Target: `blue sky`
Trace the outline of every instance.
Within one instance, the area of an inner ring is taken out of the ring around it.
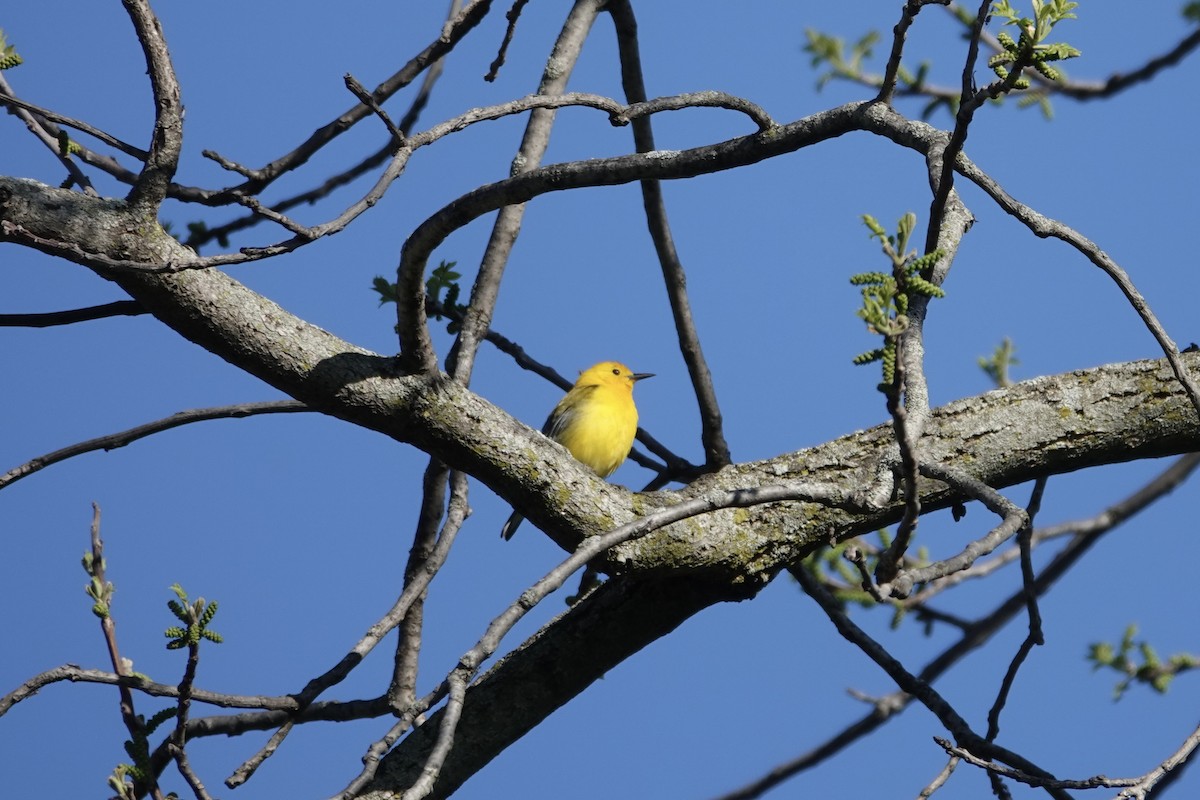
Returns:
[[[163,649],[170,583],[221,603],[214,625],[227,642],[204,652],[198,685],[232,693],[287,694],[333,664],[398,595],[426,457],[410,447],[314,414],[197,424],[55,466],[0,492],[0,529],[10,550],[0,562],[0,615],[7,633],[0,692],[65,661],[103,669],[106,655],[79,569],[94,500],[101,505],[120,642],[141,673],[177,682],[184,659]],[[868,212],[888,225],[911,209],[924,220],[929,201],[923,161],[890,143],[859,133],[740,171],[667,184],[666,200],[736,461],[769,458],[883,421],[877,373],[849,362],[874,344],[853,313],[859,299],[847,276],[885,265],[858,218]],[[711,609],[622,665],[477,774],[457,797],[712,797],[827,739],[867,710],[846,689],[882,696],[895,687],[784,577],[753,601]],[[1194,57],[1108,102],[1056,101],[1053,122],[1009,104],[979,113],[966,152],[1019,199],[1089,235],[1127,270],[1181,347],[1196,339],[1193,229],[1200,192]],[[1196,550],[1191,483],[1104,541],[1042,601],[1047,639],[1021,671],[999,740],[1064,777],[1143,774],[1193,730],[1200,690],[1188,675],[1163,698],[1138,687],[1114,705],[1111,677],[1084,663],[1088,642],[1116,639],[1134,621],[1163,654],[1198,649],[1190,589]],[[214,187],[231,181],[201,150],[256,166],[278,156],[351,105],[344,72],[372,87],[438,34],[442,4],[352,3],[331,14],[324,3],[158,4],[187,105],[182,183]],[[701,460],[698,426],[636,186],[559,193],[532,201],[505,279],[493,326],[566,375],[609,357],[659,376],[637,387],[643,427],[680,455]],[[927,326],[931,394],[935,405],[991,388],[975,361],[1010,336],[1020,349],[1016,379],[1158,355],[1157,346],[1110,281],[1064,244],[1040,241],[969,186],[962,197],[977,218]],[[1,471],[50,450],[191,408],[280,397],[278,393],[143,316],[41,330],[4,329]],[[460,193],[505,176],[525,119],[478,124],[419,153],[382,202],[344,232],[285,258],[239,267],[232,274],[293,312],[363,347],[394,353],[393,312],[377,306],[370,279],[392,274],[406,233]],[[736,13],[725,3],[643,4],[637,9],[650,96],[714,88],[751,99],[784,123],[869,93],[835,81],[820,92],[802,44],[807,26],[853,39],[873,27],[886,35],[898,18],[900,2],[754,4]],[[119,2],[80,4],[11,4],[0,25],[27,63],[5,74],[20,97],[144,144],[153,110],[141,55]],[[508,544],[497,535],[508,505],[476,482],[470,520],[429,598],[421,689],[434,685],[504,607],[563,555],[530,525]],[[124,758],[116,692],[105,686],[55,685],[0,718],[0,759],[13,797],[44,791],[98,797],[111,766]],[[913,797],[943,766],[936,719],[914,706],[873,737],[769,796]],[[418,126],[533,92],[563,11],[535,2],[526,9],[498,82],[482,81],[504,30],[499,9],[456,50]],[[1072,78],[1102,78],[1166,51],[1188,32],[1174,4],[1091,4],[1061,30],[1084,55],[1066,66]],[[326,796],[345,786],[386,720],[298,730],[237,797]],[[5,313],[64,309],[122,299],[119,290],[82,268],[10,245],[0,249]],[[1051,479],[1041,522],[1094,515],[1166,465],[1144,462]],[[937,684],[977,730],[1025,627],[1021,619]],[[536,428],[560,393],[485,345],[472,388]],[[631,136],[592,110],[562,111],[547,162],[629,153]],[[739,114],[704,108],[655,118],[658,147],[677,150],[750,132]],[[930,7],[910,34],[909,61],[932,60],[932,81],[957,83],[962,44],[947,14]],[[381,143],[379,126],[368,120],[265,196],[270,201],[307,188]],[[0,173],[59,183],[62,170],[13,117],[0,125]],[[955,638],[949,630],[887,629],[888,613],[854,615],[914,671]],[[611,24],[600,18],[570,88],[621,97]],[[214,790],[266,737],[197,742],[192,761]],[[955,527],[937,514],[922,524],[919,543],[948,556],[990,523],[977,511]],[[469,282],[491,225],[490,215],[452,235],[433,258],[458,261]],[[373,697],[388,680],[390,639],[331,697]],[[979,613],[1020,584],[1015,572],[943,599],[955,614]],[[370,186],[364,180],[295,215],[306,224],[329,220]],[[986,796],[984,777],[961,765],[939,798]],[[223,222],[231,212],[168,204],[164,220]],[[563,606],[555,596],[510,635],[513,647]],[[261,225],[235,238],[233,248],[285,238]],[[611,479],[637,488],[650,474],[628,463]],[[1194,769],[1176,792],[1184,797],[1200,788]],[[101,193],[124,195],[118,184],[96,177]],[[387,106],[399,118],[409,91]]]

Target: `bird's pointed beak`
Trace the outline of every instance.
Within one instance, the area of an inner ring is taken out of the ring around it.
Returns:
[[[652,373],[633,373],[631,376],[633,381],[635,382],[656,376]]]

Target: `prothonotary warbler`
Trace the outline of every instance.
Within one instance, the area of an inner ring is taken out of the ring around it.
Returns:
[[[649,373],[635,373],[623,364],[611,360],[597,364],[582,372],[574,385],[552,411],[542,429],[543,433],[564,446],[577,460],[590,467],[602,477],[609,477],[627,457],[636,434],[638,415],[632,396],[634,383],[653,376]],[[524,517],[515,511],[504,525],[501,534],[504,539],[510,539]]]

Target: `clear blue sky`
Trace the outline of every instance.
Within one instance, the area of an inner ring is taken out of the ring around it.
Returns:
[[[286,694],[332,665],[398,595],[425,454],[316,414],[198,424],[52,467],[0,492],[0,619],[6,632],[0,692],[65,661],[105,669],[106,655],[80,570],[93,501],[100,503],[121,644],[139,672],[175,683],[184,659],[163,649],[170,583],[221,603],[214,625],[227,643],[204,650],[198,686],[233,693]],[[851,366],[850,357],[874,345],[853,313],[859,299],[847,276],[884,265],[858,217],[869,212],[889,225],[909,209],[924,218],[929,201],[923,162],[916,154],[860,133],[744,170],[667,185],[665,195],[736,461],[768,458],[883,421],[876,371]],[[826,739],[867,710],[846,689],[882,696],[895,687],[784,577],[751,602],[711,609],[621,666],[476,775],[457,797],[707,798],[731,789]],[[1196,338],[1197,259],[1193,239],[1200,173],[1195,146],[1197,58],[1107,102],[1056,101],[1054,122],[1009,104],[979,113],[966,152],[1020,200],[1083,231],[1126,268],[1181,347]],[[1200,683],[1184,676],[1165,698],[1138,687],[1114,705],[1111,674],[1091,672],[1083,657],[1089,642],[1116,639],[1131,621],[1165,654],[1200,648],[1191,591],[1197,555],[1192,484],[1111,536],[1042,602],[1047,641],[1022,669],[999,740],[1064,777],[1138,775],[1150,769],[1194,728]],[[180,182],[214,187],[231,181],[201,150],[257,166],[283,153],[350,105],[344,72],[372,87],[438,34],[443,4],[158,3],[188,109]],[[553,194],[531,202],[493,324],[565,375],[613,357],[659,376],[637,388],[643,426],[681,455],[701,461],[698,428],[636,186]],[[978,219],[928,320],[929,380],[936,405],[991,388],[975,361],[1010,335],[1020,349],[1017,379],[1159,354],[1113,284],[1065,245],[1039,241],[968,186],[962,196]],[[278,393],[143,316],[44,330],[4,329],[0,472],[50,450],[190,408],[279,397]],[[419,153],[382,202],[343,233],[285,258],[238,268],[232,274],[297,314],[376,352],[395,352],[392,310],[377,308],[371,277],[393,273],[404,236],[446,201],[505,175],[525,121],[518,117],[471,128]],[[888,35],[901,2],[724,4],[710,1],[638,7],[645,73],[650,96],[714,88],[747,97],[786,122],[869,93],[836,81],[821,92],[802,46],[806,26],[854,39],[872,27]],[[8,4],[0,24],[27,63],[5,74],[22,97],[144,145],[153,109],[141,55],[120,3]],[[421,689],[435,685],[498,612],[563,555],[530,525],[508,544],[497,536],[508,505],[475,483],[471,518],[429,599]],[[10,795],[101,796],[125,735],[111,687],[56,684],[0,719],[0,761]],[[913,797],[943,766],[937,720],[915,705],[876,736],[778,790],[771,797]],[[418,126],[533,92],[565,3],[528,5],[497,83],[481,81],[504,31],[500,8],[455,53]],[[1187,31],[1174,4],[1089,4],[1061,36],[1084,52],[1066,67],[1072,78],[1102,78],[1170,49]],[[236,797],[322,797],[343,788],[386,720],[300,729]],[[54,310],[119,300],[122,293],[82,268],[12,246],[0,248],[1,312]],[[1165,465],[1137,464],[1051,479],[1041,523],[1092,515]],[[977,730],[1024,629],[1021,619],[938,684]],[[560,393],[485,345],[472,388],[536,427]],[[630,152],[630,135],[593,110],[561,112],[548,162]],[[927,8],[910,36],[909,63],[932,60],[932,81],[957,84],[962,42],[942,9]],[[655,118],[658,147],[680,149],[750,132],[743,117],[709,108]],[[368,120],[267,195],[268,201],[308,187],[380,144],[380,126]],[[13,117],[0,124],[0,173],[60,183],[62,170]],[[915,671],[955,638],[949,630],[887,629],[888,613],[853,615]],[[620,97],[611,24],[601,17],[570,88]],[[219,782],[266,740],[259,734],[195,744],[192,761],[217,796],[233,796]],[[959,525],[937,516],[922,524],[919,543],[948,556],[991,522],[978,510]],[[436,253],[472,277],[491,217],[454,234]],[[331,698],[375,697],[388,678],[390,639]],[[966,617],[1020,585],[1014,571],[987,586],[967,587],[938,606]],[[364,180],[295,216],[310,224],[331,218],[370,185]],[[986,797],[984,777],[962,766],[938,798]],[[226,221],[231,212],[168,205],[164,219]],[[511,635],[512,647],[563,606],[553,597]],[[284,236],[262,225],[235,239],[233,247],[268,243]],[[650,476],[629,463],[612,480],[637,488]],[[1194,768],[1175,794],[1200,793]],[[122,196],[124,188],[97,178],[100,192]],[[387,106],[399,118],[411,92]],[[173,773],[165,786],[187,793]]]

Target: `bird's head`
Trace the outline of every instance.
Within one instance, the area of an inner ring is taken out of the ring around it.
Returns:
[[[624,388],[632,393],[633,383],[653,376],[653,373],[635,373],[622,363],[611,361],[605,361],[594,365],[582,372],[575,386],[612,386]]]

